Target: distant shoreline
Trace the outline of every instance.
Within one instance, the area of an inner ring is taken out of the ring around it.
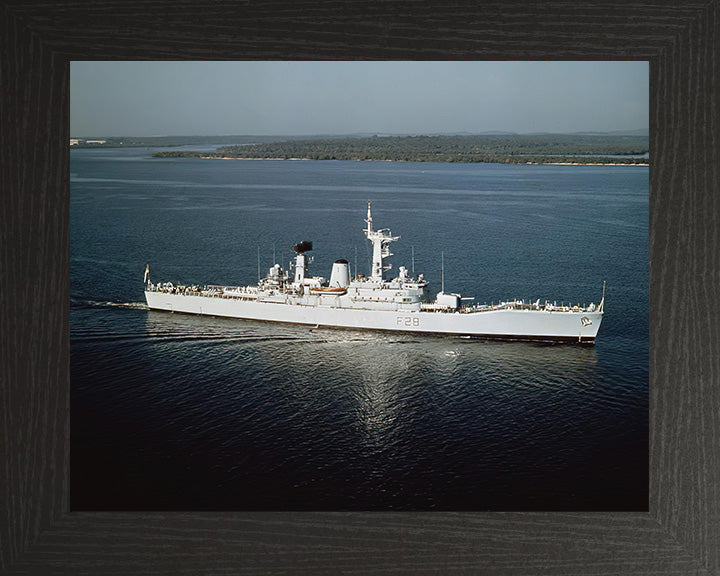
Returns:
[[[576,166],[626,166],[630,167],[639,166],[649,167],[651,165],[648,163],[591,163],[567,162],[529,162],[524,165],[553,165]]]
[[[341,136],[292,137],[270,136],[179,137],[83,139],[70,140],[77,146],[103,147],[149,144],[169,146],[166,150],[153,152],[152,158],[193,158],[210,159],[367,161],[539,165],[603,165],[616,166],[625,165],[650,166],[649,137],[642,135],[583,134],[496,134],[487,135]],[[192,150],[193,145],[204,148]]]
[[[171,150],[154,153],[153,157],[217,158],[226,159],[270,159],[419,162],[460,163],[590,165],[650,165],[648,137],[628,136],[556,135],[441,136],[372,137],[352,138],[319,138],[300,140],[280,140],[272,142],[223,146],[213,151]]]
[[[527,165],[546,165],[569,166],[639,166],[649,167],[649,163],[605,163],[599,162],[593,163],[571,162],[495,162],[489,161],[485,162],[480,161],[476,162],[464,162],[465,163],[481,163],[504,164]],[[318,160],[310,158],[290,157],[292,158],[270,157],[230,157],[208,156],[191,156],[196,159],[222,160],[257,161],[275,161],[279,160],[283,161],[334,161],[330,160]],[[335,161],[376,162],[418,162],[413,160],[377,159],[371,159],[367,160],[361,159],[355,159],[351,160],[333,160]],[[462,164],[463,162],[445,162],[439,161],[435,163],[451,163]]]

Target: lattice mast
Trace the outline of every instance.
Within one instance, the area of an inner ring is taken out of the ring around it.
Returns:
[[[379,282],[383,280],[385,271],[391,269],[392,265],[383,266],[383,259],[391,257],[393,255],[390,251],[389,244],[394,241],[398,240],[401,236],[392,236],[389,229],[373,230],[371,211],[371,203],[368,201],[368,209],[366,222],[368,227],[363,231],[370,242],[371,241],[373,248],[373,253],[371,273],[371,280]]]

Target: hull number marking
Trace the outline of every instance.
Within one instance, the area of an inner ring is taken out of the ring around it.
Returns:
[[[419,327],[420,321],[419,323],[419,318],[415,317],[403,316],[397,316],[396,326],[415,327]]]

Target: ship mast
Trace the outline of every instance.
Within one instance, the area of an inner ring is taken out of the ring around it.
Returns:
[[[368,200],[368,206],[367,217],[365,220],[367,227],[364,231],[366,236],[371,242],[373,246],[373,253],[371,275],[371,280],[379,282],[383,280],[384,271],[390,269],[392,265],[383,266],[383,259],[393,255],[389,249],[389,244],[394,241],[398,240],[400,236],[395,237],[391,235],[390,230],[386,229],[377,230],[373,230],[371,211],[371,204]]]
[[[441,251],[441,292],[444,293],[444,251]]]

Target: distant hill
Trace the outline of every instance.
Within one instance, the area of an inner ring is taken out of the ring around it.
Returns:
[[[629,130],[625,130],[605,132],[578,132],[577,135],[584,135],[619,136],[642,136],[649,137],[649,131],[646,127],[645,129]]]

